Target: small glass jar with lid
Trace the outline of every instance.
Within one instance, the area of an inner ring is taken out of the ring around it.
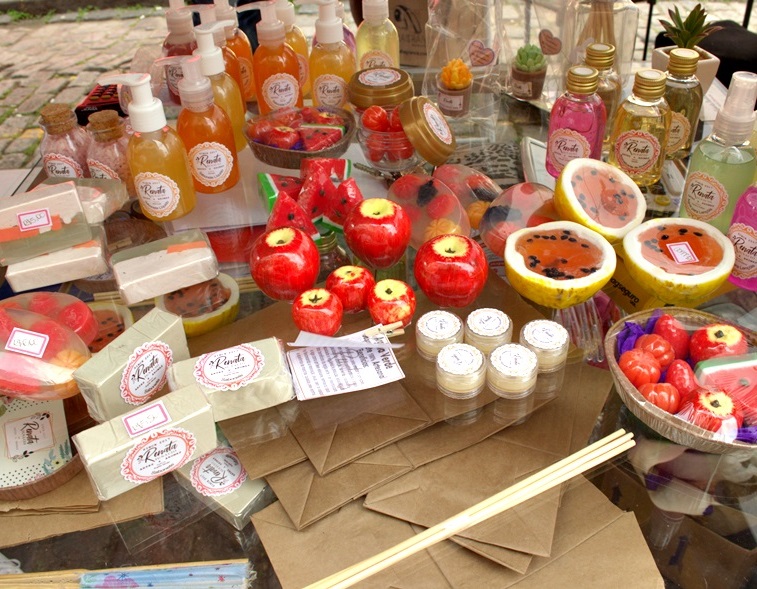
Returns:
[[[522,398],[533,392],[536,384],[538,371],[538,363],[536,354],[531,350],[520,344],[509,343],[498,347],[490,353],[486,378],[489,389],[500,397],[512,399]]]
[[[351,264],[351,260],[343,248],[339,244],[336,233],[330,232],[323,235],[315,242],[319,253],[320,261],[320,266],[319,275],[317,281],[320,282],[325,281],[331,273],[339,267]]]
[[[87,151],[87,167],[92,178],[120,180],[126,185],[127,191],[131,198],[137,198],[132,175],[128,164],[127,153],[129,138],[125,131],[125,123],[114,110],[102,110],[91,114],[87,128],[93,138]]]
[[[47,104],[40,112],[41,123],[46,133],[40,144],[40,151],[46,173],[51,178],[77,178],[90,177],[86,162],[87,151],[90,143],[90,137],[84,129],[79,126],[74,112],[69,106],[59,103]]]
[[[445,311],[438,310],[425,313],[416,323],[416,346],[419,355],[428,361],[435,361],[441,349],[450,344],[462,342],[464,334],[462,321],[455,314]]]
[[[491,353],[497,347],[510,342],[512,335],[512,323],[508,315],[498,309],[490,308],[481,308],[473,311],[468,315],[465,326],[464,342],[472,345],[487,355]]]
[[[358,118],[368,107],[376,105],[388,110],[394,108],[404,101],[414,96],[414,88],[413,83],[408,73],[401,69],[389,67],[379,67],[360,70],[353,75],[348,85],[349,99]]]
[[[462,343],[449,344],[441,349],[436,359],[436,381],[438,390],[449,397],[456,399],[466,399],[474,397],[482,391],[485,386],[487,361],[483,353],[472,346]]]
[[[558,323],[550,320],[535,320],[525,324],[521,330],[519,340],[521,344],[534,352],[537,358],[539,372],[551,372],[563,368],[566,362],[570,341],[569,335],[566,329]]]

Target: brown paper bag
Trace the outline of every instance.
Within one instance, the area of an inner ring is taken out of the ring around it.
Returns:
[[[30,515],[48,513],[87,513],[96,512],[99,508],[100,503],[95,494],[86,472],[82,470],[79,474],[65,484],[50,492],[31,499],[15,501],[0,501],[0,517],[20,515]]]
[[[535,557],[532,555],[472,540],[458,536],[453,536],[450,540],[456,544],[472,552],[489,560],[498,565],[512,570],[520,574],[524,574]],[[419,532],[423,529],[422,527],[414,526]]]

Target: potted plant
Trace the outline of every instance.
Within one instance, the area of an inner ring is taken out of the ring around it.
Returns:
[[[712,33],[723,28],[710,23],[706,25],[705,21],[707,16],[706,11],[701,4],[697,4],[687,16],[683,19],[677,6],[668,10],[670,21],[662,19],[658,20],[665,30],[665,36],[671,39],[677,47],[693,49],[700,53],[700,58],[696,75],[700,82],[703,92],[706,93],[716,75],[720,62],[717,57],[699,47],[698,43]],[[652,68],[666,72],[669,59],[669,51],[675,47],[661,47],[654,50],[652,56]]]
[[[547,62],[542,50],[534,44],[527,44],[517,51],[511,70],[511,92],[514,97],[524,100],[537,100],[541,95],[546,74]]]

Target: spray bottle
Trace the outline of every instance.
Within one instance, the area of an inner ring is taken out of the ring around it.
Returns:
[[[234,51],[227,44],[225,28],[213,28],[213,40],[216,46],[221,49],[224,62],[225,71],[232,77],[237,84],[244,97],[244,81],[242,75],[242,67],[239,59]],[[200,15],[201,25],[212,24],[218,22],[214,4],[207,4],[205,5],[197,5],[194,10]],[[224,22],[225,27],[233,27],[235,20]]]
[[[717,115],[712,134],[700,142],[692,154],[684,188],[681,215],[708,222],[722,232],[727,234],[737,200],[751,183],[756,169],[755,151],[749,142],[755,121],[754,105],[757,98],[757,74],[746,72],[735,72],[732,78],[724,105]]]
[[[276,0],[275,4],[277,17],[284,25],[286,33],[285,36],[285,42],[294,50],[297,55],[299,70],[299,80],[302,91],[303,97],[307,96],[310,92],[309,69],[309,48],[307,40],[301,29],[295,25],[296,17],[294,4],[288,0]]]
[[[196,190],[202,193],[216,193],[231,189],[239,180],[239,170],[233,130],[229,116],[215,104],[211,82],[202,73],[199,55],[188,57],[178,57],[164,58],[161,62],[171,61],[179,63],[183,71],[183,77],[179,84],[180,97],[183,108],[178,117],[176,128],[188,152],[191,172]]]
[[[356,42],[355,35],[345,22],[344,13],[344,7],[341,0],[337,0],[336,11],[336,16],[343,20],[343,39],[345,43],[350,49],[354,55],[357,55]],[[312,48],[318,43],[317,34],[313,36],[312,43]]]
[[[237,58],[240,66],[242,84],[241,91],[246,102],[255,102],[255,97],[253,63],[253,53],[250,41],[245,33],[239,27],[236,9],[229,5],[229,0],[215,0],[215,16],[218,21],[232,21],[234,25],[225,29],[226,45],[233,51]]]
[[[164,57],[170,56],[191,55],[197,46],[193,28],[191,8],[185,7],[183,0],[169,0],[169,8],[166,12],[166,21],[168,32],[162,46],[162,53]],[[179,103],[178,82],[181,78],[181,67],[174,64],[166,66],[165,74],[168,88],[172,100],[177,104]]]
[[[129,140],[128,149],[129,168],[133,176],[138,198],[143,212],[150,220],[161,222],[175,220],[191,212],[196,205],[196,195],[192,179],[186,150],[183,142],[177,133],[167,125],[162,103],[152,95],[150,84],[151,79],[148,74],[115,74],[101,77],[97,82],[102,85],[121,84],[129,86],[132,98],[129,108],[130,119],[134,132]]]
[[[322,0],[318,2],[319,8],[319,16],[315,24],[316,34],[318,42],[312,51],[309,59],[311,76],[313,87],[312,93],[314,105],[341,108],[348,99],[348,85],[356,69],[355,58],[353,54],[344,42],[342,31],[343,24],[341,19],[336,16],[336,5],[334,0]]]
[[[364,21],[359,26],[356,37],[358,66],[360,70],[375,67],[399,67],[399,37],[395,26],[388,18],[388,0],[363,0],[362,4]]]
[[[235,143],[237,152],[245,148],[247,144],[244,131],[246,109],[239,86],[225,70],[223,56],[220,48],[216,46],[213,40],[214,31],[223,30],[229,21],[220,21],[212,23],[199,25],[195,30],[197,36],[198,48],[195,53],[201,57],[201,69],[203,74],[209,78],[212,86],[215,102],[230,118],[235,139]]]

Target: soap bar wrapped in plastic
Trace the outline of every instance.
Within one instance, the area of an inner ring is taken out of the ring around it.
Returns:
[[[60,323],[73,331],[88,345],[92,342],[97,333],[97,324],[93,313],[86,303],[71,295],[57,292],[38,292],[18,295],[0,300],[0,308],[10,308],[26,310],[44,315]]]
[[[88,178],[74,179],[48,178],[40,186],[71,184],[76,188],[87,222],[91,224],[103,223],[109,216],[123,207],[129,200],[126,186],[121,180]]]
[[[191,230],[153,242],[118,252],[111,257],[111,264],[121,297],[128,306],[139,302],[214,278],[218,273],[218,264],[214,253],[205,235],[200,230]]]
[[[76,190],[71,183],[58,186],[52,186],[8,198],[0,199],[0,264],[6,265],[74,246],[92,240],[92,231],[87,222]]]
[[[211,409],[205,397],[197,386],[191,386],[174,392],[122,416],[83,431],[72,438],[100,500],[108,500],[176,469],[216,447],[217,441],[215,426]]]
[[[79,391],[72,377],[73,372],[90,358],[90,353],[86,345],[74,332],[52,319],[40,314],[13,308],[0,308],[0,394],[32,400],[62,399],[76,395]]]

